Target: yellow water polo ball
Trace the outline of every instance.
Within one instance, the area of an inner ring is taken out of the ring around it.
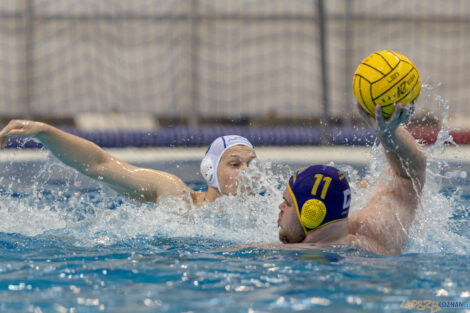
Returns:
[[[353,85],[353,92],[357,100],[365,112],[374,117],[375,117],[375,106],[381,104],[384,118],[390,117],[394,110],[394,104],[398,103],[407,104],[407,103],[414,104],[418,97],[421,89],[421,80],[416,66],[405,56],[397,52],[387,50],[383,50],[372,54],[365,58],[359,65],[354,74]]]
[[[318,227],[323,221],[326,215],[326,207],[324,203],[320,200],[316,199],[309,199],[303,204],[300,216],[300,220],[301,224],[310,229]]]

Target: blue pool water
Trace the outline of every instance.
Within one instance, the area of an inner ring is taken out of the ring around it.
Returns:
[[[302,312],[416,312],[418,307],[406,308],[407,301],[430,300],[444,312],[464,312],[465,308],[449,308],[444,306],[470,303],[470,179],[467,175],[469,167],[431,160],[428,169],[428,179],[421,207],[411,231],[409,241],[400,256],[378,256],[352,247],[325,247],[301,250],[275,250],[253,247],[254,242],[277,242],[277,207],[285,180],[296,165],[284,166],[263,163],[250,173],[258,188],[256,196],[243,195],[226,198],[204,208],[190,208],[173,198],[158,205],[133,203],[52,160],[45,162],[4,163],[0,178],[0,312]],[[197,173],[198,163],[189,163],[141,164],[181,175],[194,189],[204,187]],[[338,166],[347,171],[352,183],[382,165],[383,159],[377,157],[376,162],[365,167]],[[355,188],[352,209],[359,209],[367,200],[367,193]],[[429,307],[421,312],[438,311]]]

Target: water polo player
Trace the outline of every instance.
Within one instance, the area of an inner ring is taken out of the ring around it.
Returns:
[[[399,254],[407,238],[407,234],[414,217],[425,180],[426,158],[420,147],[408,131],[399,125],[410,117],[412,111],[411,107],[398,104],[389,120],[384,121],[380,105],[376,109],[376,120],[366,114],[359,108],[362,116],[375,133],[382,146],[391,169],[390,174],[384,173],[372,196],[365,207],[348,215],[351,197],[349,185],[345,176],[335,168],[327,166],[313,166],[297,171],[289,180],[283,195],[284,200],[279,206],[280,211],[278,223],[280,240],[286,243],[314,243],[354,245],[379,254]]]
[[[92,142],[60,130],[45,123],[21,120],[12,120],[0,133],[0,147],[4,147],[9,136],[33,137],[37,139],[65,164],[87,176],[105,183],[118,192],[129,198],[142,202],[157,202],[166,197],[189,194],[195,204],[200,205],[205,201],[211,202],[223,194],[236,194],[238,182],[238,172],[247,168],[251,160],[257,156],[252,145],[245,137],[233,135],[224,136],[215,139],[206,152],[206,156],[201,164],[201,172],[209,185],[207,192],[197,192],[191,189],[178,177],[169,173],[152,169],[140,168],[129,164],[111,155]]]

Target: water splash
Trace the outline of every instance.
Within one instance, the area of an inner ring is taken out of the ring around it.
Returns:
[[[410,252],[438,252],[462,254],[470,254],[470,224],[468,199],[463,198],[464,194],[463,189],[468,189],[467,172],[462,164],[450,164],[444,158],[450,145],[458,147],[451,135],[452,129],[447,126],[449,115],[449,103],[438,94],[435,88],[429,85],[423,85],[427,100],[433,102],[440,119],[441,127],[435,143],[425,148],[427,159],[426,183],[423,192],[421,204],[410,232],[410,239],[405,251]]]
[[[207,203],[202,207],[195,206],[180,197],[171,197],[162,201],[158,204],[139,204],[126,199],[93,181],[64,166],[57,160],[51,159],[40,166],[29,182],[25,174],[19,178],[2,176],[2,180],[8,180],[8,185],[0,194],[0,232],[17,233],[28,236],[44,235],[69,241],[78,246],[106,245],[122,242],[138,237],[197,237],[242,242],[272,242],[277,240],[277,207],[282,198],[282,188],[290,174],[291,170],[288,166],[255,160],[242,175],[237,194],[220,198],[212,203]],[[18,170],[13,162],[7,166],[12,174]]]
[[[193,237],[240,242],[276,242],[278,234],[276,223],[279,205],[286,182],[295,168],[285,165],[255,160],[241,176],[237,195],[220,198],[202,207],[197,207],[179,198],[167,198],[159,204],[138,204],[117,195],[112,191],[66,167],[52,157],[46,163],[19,163],[11,162],[4,167],[0,179],[0,232],[21,234],[28,236],[48,236],[68,241],[79,246],[109,245],[119,242],[128,242],[135,238],[174,237]],[[428,158],[427,181],[423,191],[423,199],[409,234],[409,241],[404,250],[405,253],[431,253],[438,252],[470,254],[470,217],[469,200],[470,191],[467,172],[461,165],[450,164],[443,159],[446,153],[446,142],[455,145],[450,134],[451,130],[446,126],[448,115],[448,103],[438,95],[432,87],[423,85],[422,97],[427,101],[433,101],[437,115],[429,118],[438,119],[442,125],[436,144],[424,148]],[[364,174],[362,170],[346,164],[327,164],[340,168],[349,180],[353,196],[351,211],[358,210],[366,205],[374,190],[365,186],[376,186],[387,167],[387,162],[380,146],[374,145],[371,150],[371,157]],[[25,176],[25,167],[30,169]]]
[[[412,226],[409,231],[409,239],[403,250],[404,253],[429,253],[470,254],[470,190],[467,172],[464,165],[447,162],[446,156],[449,145],[459,148],[451,136],[452,128],[447,127],[449,103],[438,94],[436,88],[427,84],[423,84],[421,98],[428,102],[427,107],[432,108],[433,113],[427,113],[425,118],[434,122],[438,121],[441,126],[435,144],[423,147],[427,158],[426,183],[423,190],[422,199]],[[371,157],[367,165],[365,174],[361,176],[355,168],[350,166],[341,167],[347,174],[352,193],[351,211],[359,210],[366,205],[374,192],[374,188],[369,188],[380,183],[382,176],[388,170],[388,163],[382,148],[376,143],[371,148]],[[333,163],[329,165],[338,166]]]

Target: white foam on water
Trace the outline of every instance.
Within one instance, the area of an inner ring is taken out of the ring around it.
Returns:
[[[282,195],[288,179],[294,170],[287,165],[279,164],[268,161],[253,160],[248,169],[240,174],[238,194],[221,197],[212,203],[206,203],[201,207],[195,206],[181,197],[174,197],[162,200],[159,204],[140,204],[122,198],[107,188],[99,188],[91,192],[77,192],[72,189],[88,184],[88,179],[72,170],[65,167],[57,160],[52,159],[42,167],[31,186],[22,190],[21,196],[13,197],[12,192],[0,194],[0,232],[17,233],[28,236],[46,235],[67,240],[79,246],[107,245],[126,241],[138,237],[196,237],[245,243],[262,242],[278,242],[278,233],[277,222]],[[352,167],[336,165],[346,173],[350,179],[359,179],[358,171]],[[53,186],[47,183],[58,176],[58,170],[62,181],[66,181],[65,185]],[[8,186],[8,190],[14,190],[19,181],[14,181]],[[99,186],[96,182],[91,186]]]
[[[446,100],[439,96],[432,86],[424,84],[421,97],[425,99],[436,114],[427,114],[426,119],[440,122],[441,128],[437,136],[437,140],[435,144],[423,147],[427,158],[426,183],[423,189],[420,205],[417,210],[415,219],[409,231],[408,241],[402,249],[403,253],[429,253],[470,254],[470,188],[465,181],[468,175],[466,169],[449,163],[445,160],[446,148],[450,145],[457,146],[450,134],[453,129],[447,127],[448,111],[449,105]],[[376,144],[371,149],[371,158],[367,166],[366,173],[362,178],[355,168],[347,165],[341,168],[347,175],[352,191],[351,211],[359,210],[366,205],[374,192],[374,188],[387,174],[389,167],[385,155],[381,146]],[[453,190],[452,194],[443,193],[443,189]],[[340,167],[336,164],[330,163],[329,165]],[[466,194],[467,198],[461,198]]]
[[[453,167],[443,158],[446,153],[446,143],[457,146],[449,132],[453,130],[447,127],[449,105],[447,100],[438,95],[433,87],[429,85],[423,85],[427,100],[433,101],[440,118],[441,128],[438,134],[436,143],[425,148],[427,159],[426,183],[424,187],[420,206],[409,235],[409,242],[403,251],[412,252],[470,254],[470,215],[469,200],[462,199],[462,188],[467,189],[465,181],[467,170]],[[450,195],[444,195],[441,191],[447,187],[454,190]]]
[[[17,233],[28,236],[46,235],[68,240],[79,246],[107,245],[126,241],[138,237],[151,238],[156,237],[194,237],[250,243],[255,242],[278,242],[277,218],[283,190],[294,169],[286,165],[255,160],[240,178],[240,186],[236,196],[224,196],[211,203],[207,203],[202,207],[197,207],[180,198],[165,199],[158,204],[140,204],[122,198],[109,189],[100,187],[98,183],[93,182],[51,158],[35,174],[30,185],[19,178],[0,175],[1,190],[0,195],[0,232]],[[440,191],[450,184],[467,179],[467,171],[451,166],[440,158],[445,152],[445,141],[453,142],[446,125],[448,103],[438,96],[431,97],[433,89],[423,84],[422,98],[434,102],[443,126],[434,145],[424,148],[428,158],[427,178],[420,207],[409,233],[409,240],[403,251],[407,253],[428,253],[441,252],[463,254],[470,254],[470,218],[469,201],[462,200],[462,192],[470,193],[467,186],[450,186],[454,192],[447,196]],[[372,157],[364,177],[357,168],[346,164],[329,164],[342,170],[348,178],[352,191],[351,211],[358,210],[366,205],[373,192],[373,188],[363,188],[361,182],[365,180],[368,187],[378,184],[382,174],[388,167],[382,148],[376,145],[371,150]],[[81,192],[76,190],[91,185],[97,189],[92,192]],[[49,184],[58,177],[62,183],[56,186]]]
[[[22,183],[15,180],[6,188],[12,192],[0,194],[0,232],[17,233],[28,236],[34,236],[44,234],[67,239],[78,245],[112,244],[138,237],[152,237],[156,236],[173,237],[196,237],[243,242],[270,242],[277,241],[278,232],[277,227],[278,206],[282,199],[282,192],[291,170],[286,166],[255,160],[241,176],[237,195],[224,196],[211,203],[206,203],[201,207],[193,205],[183,197],[174,197],[165,199],[158,204],[140,204],[118,197],[113,191],[103,188],[93,192],[71,192],[72,187],[80,187],[85,179],[75,172],[62,166],[58,161],[52,161],[42,167],[32,186],[23,189],[20,196],[12,197],[15,186]],[[66,183],[56,187],[44,184],[51,179],[51,172],[61,166]]]

